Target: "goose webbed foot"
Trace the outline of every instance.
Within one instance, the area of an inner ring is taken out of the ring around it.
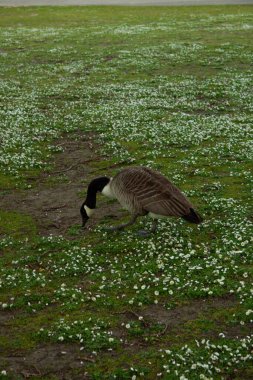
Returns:
[[[144,230],[140,230],[138,231],[138,235],[143,237],[147,237],[156,232],[158,223],[158,220],[156,219],[154,219],[152,225],[151,230],[149,231]]]
[[[140,236],[143,237],[147,237],[151,235],[151,232],[149,231],[144,230],[140,230],[136,233]]]
[[[109,232],[121,231],[125,228],[121,226],[105,226],[107,227],[102,227],[102,230]]]

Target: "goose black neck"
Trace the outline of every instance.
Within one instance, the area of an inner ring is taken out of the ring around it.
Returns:
[[[110,179],[111,178],[105,177],[98,177],[91,181],[88,187],[86,200],[85,200],[84,204],[88,206],[89,208],[94,209],[96,206],[96,196],[97,192],[102,192],[103,188],[109,183]]]

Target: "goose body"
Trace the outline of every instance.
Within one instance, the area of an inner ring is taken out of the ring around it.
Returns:
[[[132,216],[131,222],[113,228],[116,229],[121,229],[134,223],[138,216],[142,216],[147,215],[151,217],[155,220],[152,230],[156,230],[157,219],[164,217],[181,217],[192,223],[198,224],[202,222],[202,218],[194,209],[194,207],[191,203],[181,191],[164,176],[158,172],[146,167],[131,167],[122,170],[114,178],[103,177],[93,180],[88,187],[87,198],[81,208],[82,215],[82,208],[89,207],[89,194],[91,198],[91,192],[89,188],[93,188],[93,192],[96,190],[93,181],[101,182],[100,188],[95,192],[100,191],[103,195],[117,199],[122,206],[129,211]],[[88,213],[86,212],[87,216],[89,217]]]

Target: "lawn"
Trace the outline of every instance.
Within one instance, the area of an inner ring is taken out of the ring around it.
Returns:
[[[69,380],[129,379],[164,380],[252,379],[253,268],[252,263],[252,111],[253,6],[205,6],[201,7],[56,7],[0,8],[0,279],[0,379]],[[92,178],[103,175],[112,176],[122,168],[132,165],[145,165],[158,170],[168,177],[190,198],[204,218],[204,223],[195,227],[182,220],[161,220],[157,234],[147,238],[138,237],[137,230],[151,224],[145,218],[126,231],[118,233],[106,233],[102,227],[126,221],[129,215],[114,201],[100,198],[97,211],[85,231],[80,228],[79,208],[85,196],[87,185]]]

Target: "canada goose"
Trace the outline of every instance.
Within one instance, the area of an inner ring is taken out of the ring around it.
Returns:
[[[187,221],[193,223],[198,224],[202,222],[201,216],[194,210],[193,206],[177,187],[171,183],[168,179],[158,172],[145,167],[132,167],[121,170],[114,178],[102,177],[96,178],[89,183],[86,200],[83,203],[80,210],[84,227],[84,225],[91,216],[96,206],[96,193],[100,192],[106,196],[116,198],[122,206],[128,210],[132,216],[129,222],[116,226],[107,229],[113,230],[120,230],[135,223],[136,219],[140,216],[148,215],[153,218],[153,224],[150,232],[155,232],[159,218],[172,216],[181,217]],[[147,231],[139,231],[143,235],[148,235]]]

